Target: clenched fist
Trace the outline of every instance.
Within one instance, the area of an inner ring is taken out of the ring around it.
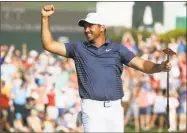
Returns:
[[[43,7],[41,11],[42,18],[43,17],[48,17],[52,16],[55,12],[55,7],[52,5],[47,5]]]
[[[164,72],[169,72],[170,71],[172,67],[170,62],[164,61],[160,64],[160,69]]]

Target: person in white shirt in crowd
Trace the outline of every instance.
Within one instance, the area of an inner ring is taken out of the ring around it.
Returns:
[[[24,122],[26,121],[25,114],[25,107],[26,101],[28,96],[29,98],[30,93],[27,87],[27,83],[25,80],[19,88],[12,88],[13,96],[13,102],[14,108],[14,112],[17,113],[19,112],[23,117]]]
[[[15,48],[15,46],[13,45],[11,45],[6,56],[5,57],[4,62],[1,66],[1,78],[3,78],[7,83],[8,81],[9,85],[12,79],[10,77],[14,76],[13,75],[17,70],[16,66],[13,64],[12,58],[12,54]]]
[[[42,130],[42,122],[39,118],[38,116],[38,112],[34,109],[33,108],[30,112],[30,114],[27,118],[28,126],[30,127],[31,131],[36,132],[41,132]]]
[[[17,71],[13,74],[12,79],[12,88],[20,88],[22,83],[23,83],[23,80],[21,78],[21,74]]]
[[[130,97],[129,104],[126,114],[124,122],[124,124],[125,128],[127,124],[131,117],[133,116],[134,120],[135,130],[135,132],[139,132],[140,131],[139,120],[139,109],[137,101],[137,97],[139,92],[141,88],[141,84],[143,83],[139,82],[137,83],[135,88],[132,88],[132,93]]]
[[[179,61],[178,62],[177,56],[172,56],[171,61],[172,66],[173,66],[170,72],[170,84],[171,88],[175,88],[178,92],[180,85],[181,87],[180,74]]]
[[[60,117],[66,110],[67,109],[66,102],[68,99],[67,95],[66,94],[66,89],[62,89],[61,91],[57,89],[56,92],[57,92],[56,95],[55,99],[56,103],[56,106],[58,110],[58,116]]]
[[[162,131],[164,127],[164,119],[166,111],[166,98],[163,94],[162,90],[157,90],[156,93],[157,93],[156,96],[153,107],[153,116],[150,123],[150,128],[153,128],[155,126],[155,122],[158,117],[159,120],[159,127],[158,132],[162,132]]]
[[[168,43],[168,48],[172,49],[173,51],[177,53],[178,47],[179,46],[176,42],[175,38],[171,38],[170,41],[169,45]]]
[[[167,130],[170,132],[176,132],[177,130],[177,120],[176,122],[177,118],[177,114],[176,110],[179,105],[178,96],[178,95],[175,89],[171,90],[169,92],[169,103],[170,101],[169,108],[169,116],[170,128]]]
[[[45,115],[45,117],[42,125],[43,129],[43,132],[54,132],[55,131],[55,127],[54,129],[55,125],[55,121],[50,118],[47,112]]]

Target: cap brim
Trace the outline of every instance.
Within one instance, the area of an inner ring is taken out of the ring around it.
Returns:
[[[82,19],[78,21],[78,25],[81,27],[84,27],[84,25],[86,21],[83,19]]]
[[[86,21],[85,19],[82,19],[78,21],[78,25],[81,27],[84,27],[85,23],[96,24],[100,25],[104,25],[105,24],[101,24],[90,21]]]

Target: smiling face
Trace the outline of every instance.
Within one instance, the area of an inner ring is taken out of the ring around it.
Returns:
[[[89,23],[85,22],[84,27],[84,33],[88,41],[91,42],[95,40],[100,37],[102,37],[103,33],[104,35],[105,27],[100,25],[94,24]]]

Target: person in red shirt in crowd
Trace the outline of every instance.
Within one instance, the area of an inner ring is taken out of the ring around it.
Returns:
[[[186,61],[186,53],[181,53],[178,55],[179,59],[179,66],[181,74],[180,77],[181,81],[183,85],[186,85],[186,75],[187,77],[186,72],[187,74],[186,68],[186,64],[187,66]]]
[[[56,120],[58,116],[58,110],[56,106],[55,99],[56,94],[55,93],[55,85],[53,85],[53,89],[52,87],[47,94],[47,98],[48,102],[47,107],[47,113],[49,118],[53,120]]]
[[[1,80],[1,85],[0,89],[1,87],[0,99],[0,103],[1,113],[0,111],[1,115],[4,110],[6,112],[8,116],[7,116],[9,124],[13,125],[12,120],[13,122],[11,115],[10,104],[9,103],[11,99],[11,95],[12,95],[11,91],[9,87],[7,87],[6,82],[3,80]]]

